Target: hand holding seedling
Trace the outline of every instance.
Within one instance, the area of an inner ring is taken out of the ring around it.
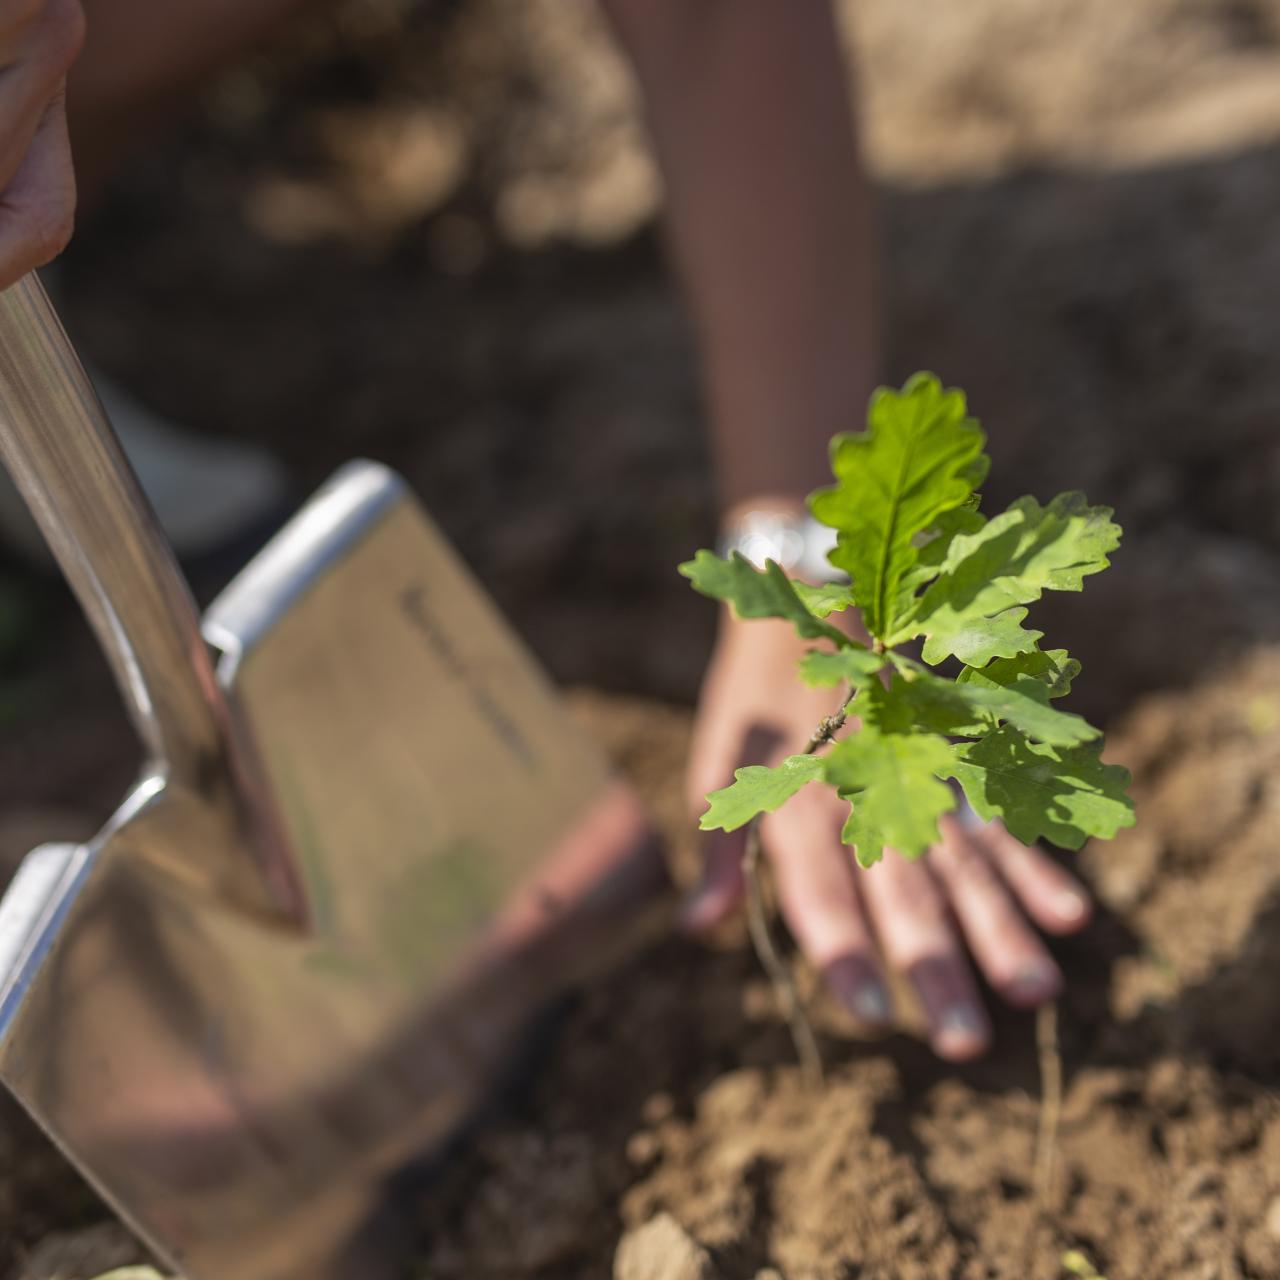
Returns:
[[[964,397],[921,374],[899,392],[883,390],[872,399],[867,434],[839,436],[832,446],[836,484],[810,499],[815,515],[839,531],[832,562],[849,573],[852,585],[815,587],[790,581],[775,564],[759,571],[737,554],[727,561],[705,551],[681,568],[699,591],[731,604],[737,618],[725,628],[704,694],[694,778],[713,792],[701,826],[710,833],[708,881],[691,909],[695,924],[709,924],[735,906],[741,894],[741,830],[758,822],[772,859],[783,909],[804,951],[855,1013],[872,1022],[889,1017],[871,938],[874,928],[888,962],[909,975],[921,997],[936,1050],[947,1057],[968,1057],[985,1047],[988,1029],[951,915],[993,986],[1014,1003],[1033,1005],[1054,995],[1060,975],[1014,902],[1046,930],[1065,933],[1084,923],[1088,903],[1078,885],[1029,844],[1043,837],[1070,848],[1132,822],[1125,771],[1099,762],[1100,736],[1086,721],[1051,704],[1067,692],[1080,666],[1024,625],[1028,606],[1046,589],[1081,590],[1083,577],[1105,568],[1121,534],[1107,511],[1068,493],[1044,507],[1026,497],[990,520],[979,513],[976,490],[987,470],[981,430],[965,413]],[[983,823],[961,821],[949,780],[958,784]],[[739,768],[731,786],[720,785],[742,758],[768,762]],[[954,680],[933,669],[943,662],[960,668]],[[923,641],[919,660],[904,648]],[[794,684],[795,660],[807,689]],[[850,846],[867,872],[855,872]]]

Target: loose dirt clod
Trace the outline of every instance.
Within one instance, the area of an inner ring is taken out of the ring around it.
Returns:
[[[662,1213],[623,1237],[616,1253],[613,1272],[614,1280],[716,1280],[716,1273],[710,1257],[670,1214]]]
[[[167,1280],[160,1273],[149,1267],[125,1267],[96,1278],[98,1280]]]

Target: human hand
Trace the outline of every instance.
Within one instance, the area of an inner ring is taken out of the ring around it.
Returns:
[[[74,220],[75,187],[65,109],[65,77],[84,41],[84,18],[79,0],[0,0],[0,288],[5,288],[59,254],[70,239]]]
[[[859,869],[839,837],[848,806],[828,787],[808,786],[763,821],[761,836],[773,868],[782,912],[807,959],[824,975],[835,996],[865,1025],[889,1025],[893,1012],[876,953],[910,981],[920,999],[934,1050],[945,1059],[965,1060],[984,1052],[992,1034],[968,958],[971,954],[992,987],[1015,1007],[1034,1007],[1057,995],[1063,978],[1031,923],[1053,934],[1073,933],[1087,923],[1092,905],[1082,885],[1040,851],[1021,844],[997,823],[983,824],[947,814],[940,823],[941,842],[924,859],[912,863],[891,852],[870,869]],[[735,619],[726,613],[701,695],[687,778],[690,802],[698,815],[705,809],[705,793],[728,784],[735,768],[752,763],[775,764],[786,755],[802,751],[820,721],[835,711],[833,690],[805,688],[796,677],[796,664],[807,646],[784,621]],[[704,836],[704,877],[686,905],[685,921],[694,931],[713,927],[738,908],[744,893],[742,861],[745,833],[715,831]]]

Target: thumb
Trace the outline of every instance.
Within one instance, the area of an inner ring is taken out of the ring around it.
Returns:
[[[0,193],[0,288],[8,287],[27,272],[48,262],[64,248],[72,233],[75,203],[75,188],[63,99],[60,94],[49,106],[26,155],[6,189]]]

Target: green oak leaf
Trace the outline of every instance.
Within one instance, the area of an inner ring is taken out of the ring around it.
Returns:
[[[888,846],[911,858],[920,856],[939,838],[938,817],[955,806],[955,795],[940,779],[953,765],[952,748],[940,735],[883,733],[866,726],[852,737],[838,742],[825,759],[824,776],[854,808],[845,828],[845,842],[855,844],[858,861],[865,866],[875,861]]]
[[[840,612],[854,607],[855,601],[852,589],[847,583],[834,583],[815,585],[794,580],[793,585],[799,598],[808,610],[819,618],[825,618],[834,612]]]
[[[991,459],[985,452],[979,454],[967,465],[962,475],[972,492],[970,498],[965,501],[975,510],[979,502],[980,496],[977,492],[988,476],[991,468]]]
[[[1043,632],[1026,628],[1022,625],[1029,611],[1024,607],[1015,607],[992,616],[957,617],[951,616],[939,619],[936,631],[926,643],[921,655],[928,663],[937,664],[953,655],[966,665],[981,667],[995,657],[1010,657],[1033,650],[1043,636]]]
[[[955,538],[961,534],[974,535],[986,525],[986,519],[976,508],[977,495],[968,504],[943,512],[933,525],[914,539],[917,553],[917,564],[903,576],[903,591],[913,595],[919,588],[936,578]]]
[[[965,667],[956,679],[960,683],[1009,687],[1031,678],[1044,685],[1047,697],[1053,699],[1069,694],[1073,680],[1080,674],[1081,664],[1063,649],[1045,651],[1035,650],[1012,657],[997,659],[980,668]]]
[[[1067,748],[1029,742],[1016,728],[1006,725],[979,742],[955,745],[951,765],[939,774],[957,779],[972,807],[985,821],[1000,817],[1013,835],[1027,844],[1043,837],[1067,849],[1079,849],[1090,836],[1108,838],[1135,822],[1132,803],[1125,793],[1131,777],[1126,769],[1100,761],[1101,743],[1096,741]]]
[[[887,844],[881,832],[875,827],[873,819],[867,816],[861,804],[853,803],[842,829],[841,841],[853,849],[856,860],[861,867],[869,868],[882,859]]]
[[[1038,600],[1045,589],[1079,591],[1084,577],[1108,567],[1108,553],[1118,547],[1121,531],[1107,507],[1090,507],[1081,493],[1064,493],[1042,508],[1034,498],[1024,497],[973,533],[953,536],[938,574],[885,642],[893,646],[921,634],[927,638],[922,655],[926,663],[937,664],[953,654],[972,667],[983,667],[994,657],[1008,658],[1033,650],[1040,633],[1025,632],[1020,625],[1026,613],[1016,607]]]
[[[903,574],[899,587],[899,597],[902,603],[902,614],[909,613],[920,590],[937,578],[952,541],[960,533],[975,533],[986,523],[985,518],[970,504],[943,513],[930,529],[918,534],[913,541],[916,551],[916,563]]]
[[[897,674],[886,684],[877,680],[858,692],[857,713],[863,726],[887,734],[909,734],[918,731],[949,733],[954,731],[945,727],[937,728],[928,721],[920,699],[913,698],[904,681]],[[890,655],[896,667],[903,660],[897,655]],[[983,732],[986,728],[980,725],[975,732]]]
[[[805,785],[823,773],[825,760],[816,754],[787,756],[777,767],[753,765],[737,769],[733,784],[708,794],[709,807],[700,820],[700,829],[732,831],[744,826],[759,814],[774,811]]]
[[[842,647],[855,643],[840,630],[814,616],[797,594],[795,586],[775,562],[769,561],[763,571],[757,569],[737,551],[727,560],[707,550],[700,550],[693,560],[679,565],[679,572],[689,579],[700,593],[730,603],[740,618],[778,617],[791,621],[801,636],[810,639],[826,638]]]
[[[817,687],[832,687],[847,681],[857,688],[865,686],[886,664],[886,658],[862,647],[852,646],[833,652],[815,650],[809,652],[799,661],[799,674],[806,684]]]
[[[1100,732],[1078,715],[1050,708],[1048,684],[1031,676],[1021,676],[1008,683],[951,680],[937,675],[919,664],[896,655],[894,661],[899,673],[894,680],[904,685],[898,696],[908,705],[919,727],[952,736],[981,736],[1000,721],[1012,724],[1033,740],[1066,747],[1098,737]]]
[[[947,682],[973,712],[985,713],[998,720],[1012,725],[1033,741],[1061,747],[1069,747],[1098,738],[1101,732],[1077,714],[1061,711],[1048,705],[1043,684],[1028,678],[1005,688]]]
[[[920,583],[910,576],[919,559],[916,536],[931,528],[943,513],[966,504],[985,471],[982,450],[984,435],[975,421],[967,417],[963,393],[944,389],[933,375],[916,374],[900,392],[882,387],[871,397],[866,433],[837,435],[832,448],[832,465],[838,483],[813,495],[809,503],[816,518],[838,531],[837,547],[828,558],[850,575],[855,599],[870,634],[881,639],[894,631]]]

